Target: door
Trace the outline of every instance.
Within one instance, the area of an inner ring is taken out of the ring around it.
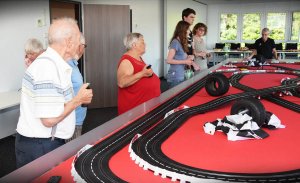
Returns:
[[[92,102],[89,106],[89,108],[95,108],[112,107],[117,106],[117,93],[118,89],[117,84],[117,66],[121,57],[126,51],[123,43],[123,39],[130,31],[130,10],[128,5],[84,5],[84,32],[86,39],[87,47],[85,51],[85,70],[86,82],[90,82],[94,94]]]
[[[52,22],[52,20],[61,17],[70,17],[75,19],[78,23],[79,28],[82,32],[82,21],[81,10],[81,2],[72,1],[60,0],[50,0],[49,4],[50,10],[50,22]],[[82,58],[80,58],[78,62],[78,66],[81,73],[84,77],[84,67],[83,69],[84,63],[83,65],[84,59]]]

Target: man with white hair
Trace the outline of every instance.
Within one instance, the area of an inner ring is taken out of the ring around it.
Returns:
[[[276,46],[274,40],[268,37],[270,32],[268,28],[264,28],[263,30],[262,28],[262,37],[256,40],[254,45],[254,49],[252,53],[247,59],[249,60],[255,55],[259,56],[263,56],[264,59],[272,59],[274,54],[274,58],[277,59],[278,59],[277,51],[276,50]]]
[[[78,61],[82,56],[84,52],[87,45],[86,44],[84,35],[81,32],[80,39],[80,44],[78,48],[78,52],[77,53],[76,58],[69,60],[68,63],[72,68],[72,73],[71,77],[73,88],[76,95],[79,92],[80,88],[83,84],[83,78],[78,67]],[[86,116],[87,111],[87,107],[85,106],[78,106],[75,110],[76,121],[76,125],[74,133],[72,137],[73,138],[68,139],[67,142],[72,140],[80,136],[81,136],[82,130],[82,126]]]
[[[61,18],[53,21],[48,31],[49,46],[46,51],[39,56],[30,66],[27,70],[23,78],[22,85],[22,90],[20,106],[20,116],[18,121],[15,148],[16,153],[17,167],[20,167],[51,151],[65,143],[65,139],[70,138],[73,134],[75,126],[75,116],[74,109],[82,104],[87,104],[91,102],[92,96],[92,90],[86,88],[87,84],[83,85],[76,96],[74,96],[71,79],[71,74],[72,70],[67,61],[73,58],[76,58],[77,50],[80,44],[80,32],[76,20],[69,18]]]

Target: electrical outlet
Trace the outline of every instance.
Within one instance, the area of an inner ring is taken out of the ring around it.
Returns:
[[[37,19],[37,26],[40,27],[44,26],[44,24],[45,24],[43,19],[42,18],[38,18],[40,19]]]

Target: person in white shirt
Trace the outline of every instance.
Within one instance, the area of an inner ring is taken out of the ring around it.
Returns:
[[[80,32],[76,21],[71,18],[61,18],[53,21],[49,29],[48,36],[49,46],[46,51],[39,56],[30,66],[25,73],[22,82],[22,90],[20,106],[20,115],[17,127],[17,131],[15,144],[15,148],[17,167],[20,167],[51,151],[65,143],[65,139],[69,138],[73,135],[75,127],[75,109],[82,104],[90,104],[93,94],[91,89],[86,89],[88,85],[84,83],[75,97],[74,94],[71,79],[72,68],[68,65],[67,61],[76,57],[77,51],[80,44]]]

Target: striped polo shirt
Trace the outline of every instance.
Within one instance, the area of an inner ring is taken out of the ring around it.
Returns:
[[[20,115],[17,127],[17,132],[22,135],[27,137],[46,138],[51,137],[51,132],[52,128],[46,127],[42,124],[41,118],[54,118],[60,116],[63,112],[65,103],[69,102],[73,97],[73,91],[71,77],[72,69],[68,64],[55,50],[48,46],[48,49],[43,53],[29,66],[24,75],[22,82],[22,90],[20,108]],[[73,135],[75,127],[75,113],[74,111],[67,116],[67,117],[57,124],[56,132],[54,136],[59,138],[66,139],[70,138]]]

